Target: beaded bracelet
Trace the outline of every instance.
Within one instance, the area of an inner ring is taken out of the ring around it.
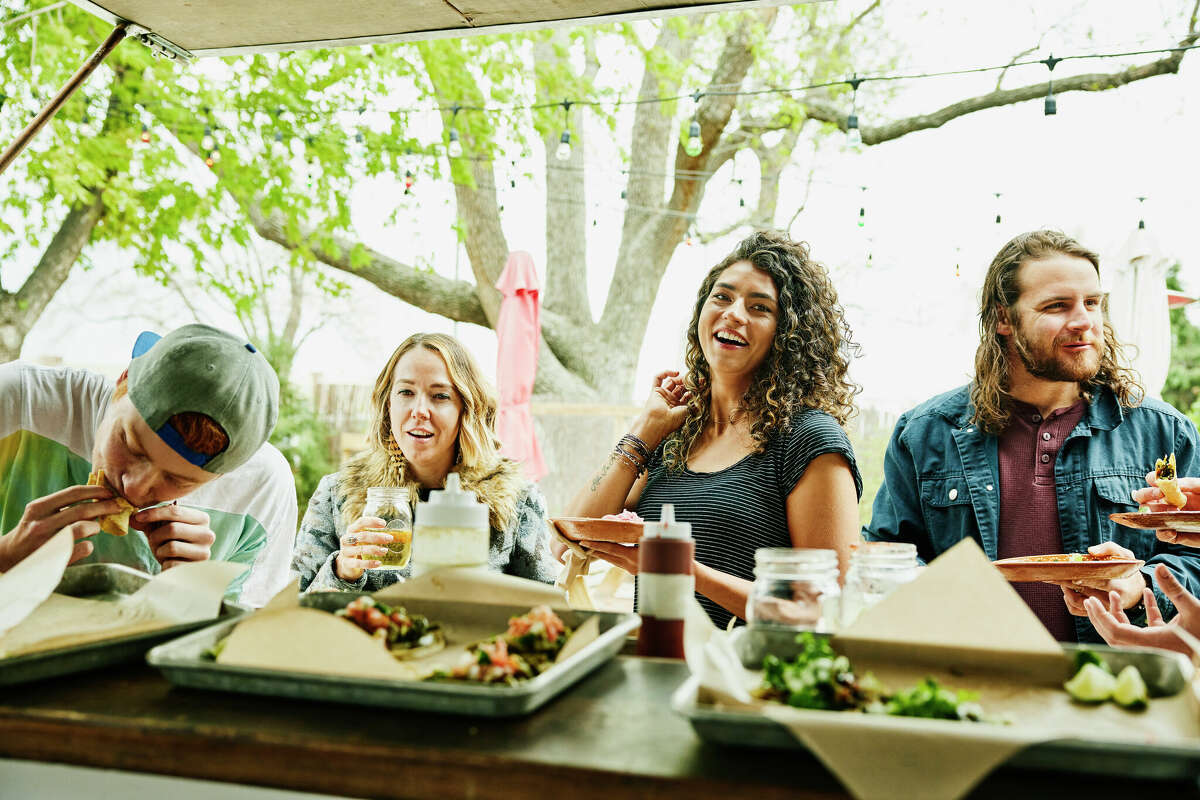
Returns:
[[[640,455],[643,461],[648,461],[651,452],[649,447],[644,441],[632,434],[626,433],[620,440],[617,446],[628,444]]]
[[[614,449],[614,454],[618,455],[623,458],[625,462],[634,469],[636,475],[639,476],[646,471],[646,466],[645,462],[621,447],[619,443]]]

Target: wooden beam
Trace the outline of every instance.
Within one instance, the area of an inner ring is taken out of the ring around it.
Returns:
[[[58,93],[35,117],[0,156],[0,175],[4,172],[7,168],[57,112],[126,36],[129,23],[120,21],[105,40],[80,67]]]

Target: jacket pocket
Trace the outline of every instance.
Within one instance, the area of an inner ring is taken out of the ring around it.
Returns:
[[[977,527],[969,489],[965,475],[922,480],[920,489],[926,530],[929,534],[935,553],[941,553],[969,535],[978,540]]]
[[[1097,477],[1092,479],[1093,534],[1096,538],[1093,543],[1112,541],[1132,551],[1140,558],[1145,558],[1152,554],[1155,537],[1146,533],[1119,525],[1109,519],[1109,514],[1135,512],[1138,508],[1130,493],[1146,483],[1143,475]]]

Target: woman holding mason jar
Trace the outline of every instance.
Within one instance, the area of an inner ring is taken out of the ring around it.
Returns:
[[[850,354],[856,349],[827,270],[810,258],[807,246],[780,233],[759,232],[742,241],[733,252],[708,272],[699,289],[685,344],[686,375],[673,371],[660,372],[640,416],[570,506],[572,516],[598,517],[628,509],[649,520],[657,520],[663,503],[673,503],[676,518],[691,523],[695,544],[694,576],[698,598],[715,624],[723,628],[733,616],[744,618],[754,576],[755,551],[761,548],[816,548],[836,551],[845,570],[851,544],[860,539],[857,504],[862,487],[852,448],[841,426],[853,412],[854,385],[847,378]],[[601,542],[584,542],[600,556],[634,574],[638,567],[637,547]],[[832,581],[837,582],[837,561],[832,562]]]
[[[544,500],[536,486],[522,477],[519,465],[501,456],[495,432],[497,400],[468,351],[453,337],[441,334],[414,334],[394,351],[377,379],[372,396],[373,420],[366,449],[336,473],[323,477],[310,501],[297,537],[291,568],[300,574],[300,590],[342,590],[375,591],[411,574],[406,544],[411,542],[411,505],[419,498],[425,499],[430,489],[442,489],[450,472],[457,472],[462,485],[487,506],[490,526],[489,567],[497,572],[552,583],[559,568],[549,549]]]

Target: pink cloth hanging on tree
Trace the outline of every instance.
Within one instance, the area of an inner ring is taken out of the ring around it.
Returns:
[[[532,390],[536,373],[540,331],[540,284],[531,254],[523,251],[513,251],[509,255],[506,265],[496,285],[503,295],[496,328],[498,340],[497,375],[499,398],[497,429],[502,445],[502,454],[522,464],[527,477],[535,482],[548,473],[535,433],[531,410]]]

